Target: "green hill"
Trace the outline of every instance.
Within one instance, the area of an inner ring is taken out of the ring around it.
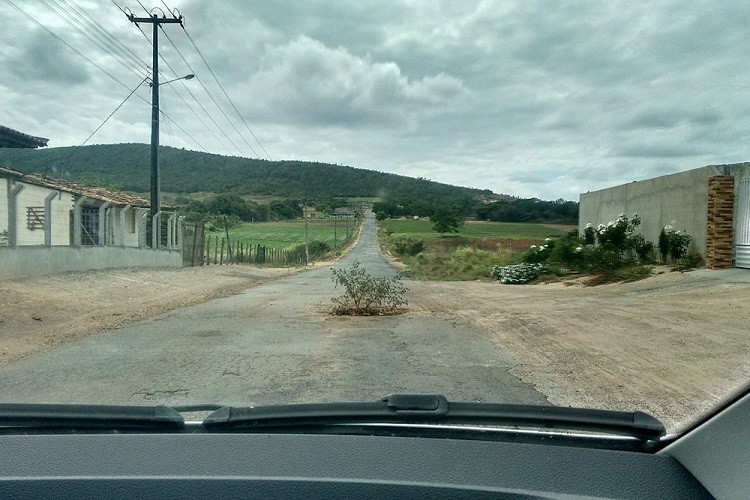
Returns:
[[[398,175],[332,164],[297,161],[271,161],[218,155],[167,147],[160,147],[161,191],[179,193],[210,192],[230,192],[247,195],[264,195],[295,198],[354,197],[376,197],[432,199],[446,197],[495,199],[502,198],[488,190],[472,189]],[[79,147],[47,148],[34,150],[0,148],[0,165],[31,173],[43,173],[46,169],[49,176],[62,178],[70,181],[117,187],[125,191],[147,192],[150,185],[149,162],[149,146],[145,144],[110,144]]]

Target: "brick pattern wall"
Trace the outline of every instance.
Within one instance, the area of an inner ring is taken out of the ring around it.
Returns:
[[[706,266],[710,269],[723,269],[732,267],[733,247],[733,215],[734,193],[734,176],[715,176],[708,179],[707,236],[707,245]]]

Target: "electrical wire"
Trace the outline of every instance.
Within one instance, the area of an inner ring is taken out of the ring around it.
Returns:
[[[213,101],[230,124],[244,140],[242,136],[223,110],[218,104],[206,87],[187,61],[182,55],[174,44],[166,31],[162,26],[159,27],[170,43],[175,49],[188,67],[191,73],[195,75],[195,79],[199,82],[210,98]],[[232,139],[216,121],[211,114],[205,108],[183,81],[180,81],[182,85],[193,98],[206,115],[219,130],[234,148],[242,155],[242,151]],[[178,74],[160,54],[159,59],[166,63],[169,68],[179,79]],[[150,16],[151,12],[138,0],[137,1],[141,8]],[[218,142],[226,149],[228,149],[224,143],[220,139]],[[251,151],[257,156],[257,153],[250,147]],[[214,136],[213,131],[206,127]],[[149,42],[153,45],[153,41]],[[172,11],[167,7],[168,10]]]
[[[62,0],[85,18],[87,24],[103,35],[104,38],[110,41],[118,49],[119,53],[123,54],[138,62],[147,69],[151,67],[144,61],[129,47],[100,24],[84,9],[72,0]]]
[[[53,0],[38,0],[45,6],[67,24],[81,35],[90,41],[100,50],[116,59],[121,64],[140,78],[144,77],[144,72],[142,68],[131,60],[115,52],[107,43],[102,41],[95,32],[87,28],[80,19],[72,15],[57,3]]]
[[[107,122],[111,118],[130,98],[147,79],[145,77],[128,95],[105,119],[79,146],[84,146]]]
[[[235,105],[218,79],[200,50],[197,45],[184,26],[185,25],[181,25],[185,34],[190,41],[194,48],[201,58],[221,90],[238,116],[246,127],[250,133],[263,150],[269,160],[272,159],[266,150],[266,149],[253,132]]]
[[[231,119],[229,117],[224,110],[213,96],[200,77],[196,73],[195,71],[187,60],[171,39],[166,31],[162,27],[162,32],[191,72],[191,73],[196,75],[195,78],[199,83],[216,107],[235,131],[243,140],[255,156],[259,156],[252,146],[247,141]],[[241,150],[228,135],[226,137],[233,146],[242,154]],[[212,116],[206,111],[207,115],[210,117]],[[214,123],[216,122],[211,118]]]
[[[130,91],[130,86],[124,83],[110,72],[84,54],[62,38],[38,21],[19,7],[11,0],[3,0],[9,4],[27,18],[63,44],[71,50],[111,78],[123,87]]]

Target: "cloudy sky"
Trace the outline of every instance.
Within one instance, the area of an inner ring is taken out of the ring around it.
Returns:
[[[743,1],[494,1],[390,0],[288,1],[270,0],[230,1],[166,0],[185,16],[186,28],[251,130],[272,158],[330,162],[414,176],[522,196],[576,199],[580,192],[710,164],[750,160],[750,35],[750,3]],[[50,138],[50,146],[80,145],[145,76],[150,58],[150,26],[143,26],[145,37],[117,7],[145,15],[137,0],[72,1],[68,0],[1,0],[0,47],[0,124]],[[236,114],[181,28],[169,24],[164,28],[182,55],[161,35],[160,52],[179,76],[194,72],[199,78],[162,86],[162,107],[173,121],[162,120],[162,144],[233,155],[264,156],[264,151]],[[149,89],[145,84],[88,143],[149,142]],[[115,57],[111,41],[84,22],[96,21],[134,53]],[[89,58],[89,62],[18,11],[11,2]],[[148,8],[165,5],[159,0],[140,0]],[[176,76],[162,63],[163,79]]]

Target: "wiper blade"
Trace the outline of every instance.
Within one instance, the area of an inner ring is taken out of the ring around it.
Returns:
[[[181,414],[172,408],[164,406],[129,406],[95,405],[37,404],[18,404],[0,403],[0,431],[4,428],[43,429],[98,429],[119,430],[123,429],[152,430],[181,430],[184,426],[184,420]]]
[[[657,419],[643,412],[627,412],[548,406],[450,402],[443,395],[422,395],[392,394],[376,402],[350,403],[298,404],[250,407],[224,407],[209,415],[203,422],[204,429],[218,431],[241,430],[268,430],[276,428],[298,428],[306,426],[322,426],[344,424],[382,423],[445,423],[544,428],[591,431],[628,436],[645,440],[654,440],[666,434],[665,426]]]

